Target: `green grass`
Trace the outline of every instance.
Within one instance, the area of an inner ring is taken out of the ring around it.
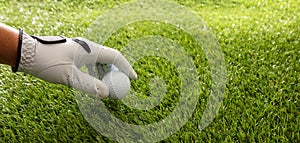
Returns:
[[[227,85],[225,97],[219,112],[214,120],[208,127],[201,131],[198,128],[206,104],[211,83],[207,75],[200,78],[203,89],[200,93],[199,103],[192,117],[186,125],[164,141],[167,142],[300,142],[300,87],[300,12],[298,0],[280,1],[265,1],[261,0],[245,1],[241,0],[227,1],[190,1],[177,0],[177,2],[196,12],[211,27],[217,38],[225,55],[227,74]],[[0,71],[0,142],[65,142],[69,141],[78,142],[107,142],[111,140],[97,133],[82,116],[71,90],[63,86],[51,84],[21,73],[15,74],[11,72],[9,67],[2,65]],[[0,0],[0,21],[17,28],[23,27],[28,34],[43,35],[64,35],[68,37],[77,37],[84,36],[85,30],[96,18],[109,9],[122,4],[127,1],[100,0],[87,2],[66,0],[57,2],[47,1],[39,2],[31,1],[21,2]],[[136,81],[133,86],[146,95],[148,87],[140,84],[147,84],[147,79],[154,75],[146,74],[145,69],[156,75],[160,75],[162,71],[170,74],[161,75],[169,82],[167,96],[160,105],[150,111],[141,111],[130,109],[118,101],[104,100],[106,104],[114,115],[126,122],[137,124],[153,123],[162,119],[172,112],[178,99],[176,95],[176,74],[172,66],[164,67],[161,59],[151,57],[140,60],[134,67],[141,76],[140,80]],[[190,37],[183,32],[169,25],[149,22],[131,24],[122,29],[108,40],[106,45],[120,49],[130,40],[139,37],[150,34],[162,35],[175,41],[184,46],[188,52],[193,58],[198,69],[198,74],[209,75],[207,63],[203,51],[199,50]],[[135,31],[127,30],[131,27],[135,27]],[[184,41],[187,37],[190,40]]]

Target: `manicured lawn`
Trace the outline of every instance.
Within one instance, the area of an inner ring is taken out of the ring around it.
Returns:
[[[177,2],[194,11],[209,25],[216,36],[224,53],[227,71],[227,81],[225,97],[219,111],[214,120],[208,127],[203,130],[198,129],[203,112],[205,108],[211,85],[210,80],[207,76],[201,76],[200,80],[203,91],[199,92],[199,102],[191,119],[177,132],[164,141],[169,142],[288,142],[300,142],[300,52],[300,1],[296,0],[282,1],[276,0],[276,2],[259,0],[251,1],[238,0],[230,1],[206,1],[197,2],[190,0],[185,1],[177,0]],[[0,75],[0,142],[65,142],[69,141],[76,142],[107,142],[112,141],[96,132],[84,118],[80,111],[72,90],[64,86],[51,84],[21,73],[15,74],[11,72],[10,67],[1,64]],[[38,2],[34,1],[20,2],[14,0],[8,1],[0,0],[0,21],[17,28],[22,28],[28,33],[34,35],[63,35],[67,37],[80,37],[85,35],[85,31],[96,18],[108,10],[127,1],[124,0],[117,1],[109,0],[97,0],[88,2],[63,0],[55,2],[48,0]],[[133,83],[133,88],[145,94],[140,96],[146,96],[147,90],[147,79],[153,75],[160,75],[167,81],[169,87],[166,97],[158,107],[147,111],[139,111],[126,106],[119,101],[103,100],[115,116],[129,123],[136,124],[144,124],[159,121],[169,115],[175,107],[178,100],[176,92],[176,73],[173,66],[164,66],[162,59],[151,57],[140,60],[134,67],[141,78]],[[148,34],[154,34],[163,36],[179,42],[192,57],[198,69],[198,74],[209,75],[208,69],[209,67],[202,50],[194,44],[192,39],[185,33],[169,25],[151,22],[142,22],[130,25],[122,29],[106,42],[106,46],[114,47],[120,50],[127,42],[135,37],[141,37]],[[145,72],[152,70],[152,74]]]

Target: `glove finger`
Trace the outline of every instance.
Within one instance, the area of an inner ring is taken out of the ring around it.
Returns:
[[[73,70],[72,74],[71,86],[76,89],[86,93],[93,94],[97,95],[99,97],[104,98],[108,97],[109,93],[109,90],[106,84],[99,80],[93,77],[92,76],[85,73],[78,69],[79,68],[74,67]]]
[[[94,68],[92,64],[86,64],[87,69],[89,74],[90,75],[94,77],[96,76],[95,73]]]
[[[81,50],[78,56],[77,54],[75,60],[76,62],[78,67],[80,67],[84,64],[92,64],[96,63],[105,64],[112,64],[114,65],[121,71],[131,78],[136,79],[137,79],[137,75],[136,73],[130,64],[124,56],[117,50],[100,45],[97,44],[84,38],[74,38],[72,39],[82,47],[84,48],[80,48]],[[93,59],[95,55],[97,59]]]
[[[99,51],[99,53],[97,61],[98,62],[102,64],[112,64],[116,66],[119,70],[123,72],[128,76],[131,78],[136,79],[137,79],[137,75],[136,73],[130,64],[124,56],[117,50],[111,48],[105,47]]]
[[[97,66],[97,70],[99,75],[99,79],[102,79],[106,73],[104,67],[103,69],[103,65],[99,64],[95,65]]]

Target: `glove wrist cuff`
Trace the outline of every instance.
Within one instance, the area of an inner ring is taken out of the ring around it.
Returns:
[[[12,67],[12,71],[15,72],[17,72],[19,67],[21,55],[22,42],[23,38],[23,29],[20,29],[19,32],[19,38],[17,50],[17,57],[16,62],[14,67]]]
[[[29,35],[22,31],[24,30],[20,29],[19,39],[18,50],[18,54],[16,66],[13,68],[13,72],[19,72],[30,71],[30,69],[34,63],[35,61],[35,44],[36,44],[34,39]]]

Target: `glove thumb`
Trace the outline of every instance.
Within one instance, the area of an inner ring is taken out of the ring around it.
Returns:
[[[96,95],[96,96],[101,98],[105,98],[109,96],[109,90],[106,84],[101,81],[100,80],[95,78],[90,75],[83,72],[76,67],[74,67],[72,71],[72,79],[70,83],[70,85],[74,88],[83,92]]]

